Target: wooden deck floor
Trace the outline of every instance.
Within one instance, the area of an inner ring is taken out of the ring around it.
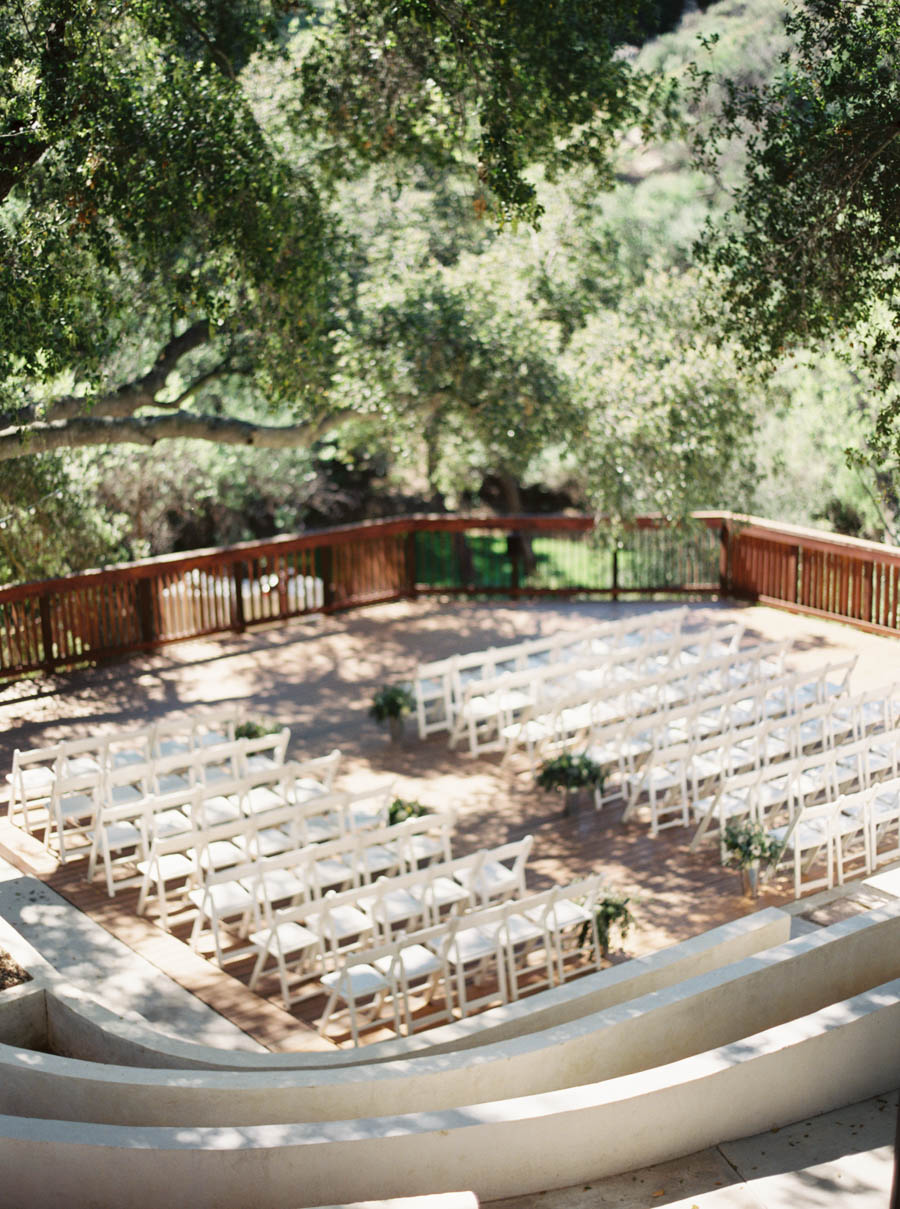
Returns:
[[[737,873],[720,868],[715,845],[691,854],[689,833],[674,827],[652,840],[644,819],[623,822],[621,805],[563,818],[560,801],[536,790],[527,771],[503,768],[496,757],[471,758],[449,750],[441,737],[390,745],[366,715],[374,686],[409,675],[416,661],[559,629],[578,630],[593,618],[622,614],[630,605],[460,605],[429,601],[328,618],[217,643],[190,643],[144,659],[0,691],[0,770],[11,765],[12,749],[129,726],[156,718],[242,699],[250,716],[273,717],[292,728],[291,756],[303,759],[339,746],[347,754],[341,783],[357,789],[394,776],[397,792],[436,807],[454,805],[460,812],[454,854],[534,835],[528,885],[535,890],[600,871],[609,887],[630,894],[638,923],[624,946],[629,956],[650,952],[764,906],[786,903],[793,897],[785,880],[765,888],[756,904],[742,896]],[[281,1008],[271,979],[256,996],[244,984],[247,966],[227,975],[186,947],[187,918],[178,923],[172,936],[134,913],[135,893],[122,892],[113,899],[83,881],[81,862],[58,866],[5,821],[0,824],[0,852],[43,881],[270,1049],[318,1048],[325,1045],[311,1027],[322,1001],[312,999],[290,1014]],[[696,605],[695,625],[739,615],[749,622],[752,638],[782,637],[793,642],[791,665],[808,669],[857,651],[862,656],[852,684],[856,692],[900,675],[897,641],[859,634],[849,628],[773,611]]]

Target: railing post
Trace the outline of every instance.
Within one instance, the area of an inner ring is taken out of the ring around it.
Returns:
[[[404,595],[409,599],[416,599],[417,593],[416,530],[409,530],[404,536],[404,565],[405,587]]]
[[[320,549],[321,561],[321,576],[323,583],[323,612],[329,612],[333,608],[335,596],[333,577],[334,560],[333,555],[333,547],[323,545]]]
[[[243,562],[239,560],[233,564],[234,604],[232,620],[232,629],[238,633],[243,633],[246,629],[246,623],[244,607],[243,590],[244,575],[243,570]]]
[[[732,595],[732,584],[731,561],[732,549],[730,523],[726,518],[722,523],[720,530],[720,566],[719,570],[720,594],[724,596]]]
[[[617,601],[619,593],[618,570],[618,559],[619,543],[616,539],[612,552],[612,574],[611,595],[612,601]]]
[[[511,560],[510,575],[510,593],[512,598],[516,599],[520,596],[522,564],[522,550],[523,540],[519,532],[510,532],[507,541],[507,549]]]
[[[151,645],[156,642],[156,632],[153,602],[153,590],[155,581],[148,578],[142,578],[137,581],[137,598],[139,627],[142,644]]]
[[[43,665],[47,672],[52,672],[55,667],[55,660],[53,650],[53,639],[49,597],[49,593],[42,593],[39,598],[39,607],[43,653]]]

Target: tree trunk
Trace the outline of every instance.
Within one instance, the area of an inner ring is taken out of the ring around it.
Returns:
[[[523,510],[520,488],[518,482],[512,475],[502,471],[497,475],[507,513],[514,515],[520,515]],[[511,534],[508,540],[508,548],[511,556],[516,549],[521,560],[521,568],[525,575],[533,574],[536,568],[536,560],[530,539],[520,534]]]

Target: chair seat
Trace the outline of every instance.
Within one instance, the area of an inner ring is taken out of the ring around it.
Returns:
[[[176,809],[169,809],[153,814],[153,830],[158,837],[164,838],[191,830],[191,824],[186,814]]]
[[[206,845],[201,853],[200,859],[201,867],[208,870],[221,870],[243,862],[247,859],[246,850],[236,842],[228,840],[217,840]]]
[[[27,797],[49,795],[56,780],[55,774],[51,768],[38,767],[21,770],[18,775],[25,793]],[[6,779],[10,784],[13,780],[13,774],[7,774]]]
[[[349,936],[361,935],[372,930],[372,922],[371,918],[356,908],[347,903],[328,909],[327,916],[329,929],[332,935],[338,939],[343,939]],[[323,932],[325,915],[317,913],[307,917],[307,923],[318,935]]]
[[[826,829],[824,821],[817,819],[799,822],[789,837],[787,834],[789,830],[788,826],[777,827],[768,832],[769,836],[777,842],[784,843],[787,836],[786,847],[791,850],[812,848],[823,842],[826,834]]]
[[[188,856],[182,853],[167,853],[157,858],[155,865],[159,870],[160,875],[163,880],[191,877],[195,871],[194,863]],[[146,873],[151,866],[151,861],[139,861],[137,867],[141,873]]]
[[[240,805],[235,799],[220,795],[203,799],[201,807],[205,826],[214,826],[220,823],[225,823],[238,820],[243,816]]]
[[[141,829],[136,825],[125,820],[121,820],[107,825],[104,829],[107,845],[111,848],[115,849],[139,845],[143,838]],[[96,833],[92,830],[87,833],[89,837],[93,837]]]
[[[76,756],[64,760],[66,775],[73,776],[79,776],[92,773],[99,773],[103,770],[100,763],[96,758],[89,756]]]
[[[364,849],[360,854],[360,858],[365,868],[370,875],[383,873],[395,869],[401,863],[401,859],[397,853],[387,846],[375,845]]]
[[[364,896],[359,899],[360,908],[371,915],[376,909],[381,910],[388,922],[392,923],[397,921],[412,918],[422,913],[422,903],[413,893],[402,889],[397,889],[386,893],[380,896]]]
[[[490,933],[484,929],[475,928],[458,931],[447,951],[447,959],[454,965],[464,965],[474,961],[483,959],[495,953],[497,948],[496,934]]]
[[[482,898],[490,899],[506,893],[517,888],[518,880],[515,874],[500,862],[487,861],[482,866],[476,879],[472,880],[472,870],[463,868],[458,871],[457,876],[461,883]]]
[[[271,903],[286,899],[304,898],[308,896],[310,887],[307,879],[290,869],[274,869],[266,870],[263,876],[263,884],[266,896]]]
[[[510,943],[514,945],[527,943],[532,940],[544,938],[544,930],[527,913],[523,915],[510,915],[506,922],[506,934]]]
[[[383,973],[370,964],[357,964],[343,969],[322,975],[320,981],[328,990],[337,992],[345,996],[347,991],[354,998],[390,990],[390,983]]]
[[[441,962],[435,954],[423,945],[414,944],[401,948],[398,955],[403,974],[408,981],[412,981],[427,977],[441,969]],[[394,959],[389,956],[378,958],[374,963],[375,967],[384,975],[389,975],[394,966]]]
[[[287,832],[275,827],[260,830],[256,834],[256,843],[259,855],[263,857],[279,855],[293,846],[291,838]]]
[[[315,797],[324,795],[327,791],[321,783],[312,778],[301,778],[296,779],[293,783],[294,801],[300,803],[307,801]]]
[[[254,896],[247,886],[239,881],[217,883],[205,888],[199,888],[189,891],[188,898],[199,910],[210,900],[217,914],[222,916],[245,911],[254,904]]]
[[[416,864],[431,861],[444,855],[444,846],[440,839],[425,835],[415,835],[407,839],[405,846],[409,860]]]
[[[449,906],[459,902],[468,901],[471,897],[471,890],[449,877],[437,877],[429,880],[427,887],[412,887],[410,893],[421,906],[427,902],[438,908]]]
[[[165,794],[185,791],[189,789],[191,784],[190,779],[187,775],[172,773],[164,773],[156,778],[157,791],[161,794]]]
[[[274,929],[260,931],[252,934],[250,939],[253,944],[269,953],[278,947],[284,956],[320,946],[321,940],[317,934],[295,921],[288,920],[277,923]]]
[[[254,786],[246,793],[246,802],[253,813],[277,808],[286,804],[283,796],[275,792],[266,786]]]
[[[316,879],[319,885],[326,887],[339,886],[354,880],[354,870],[350,865],[336,858],[329,858],[316,862],[314,866]]]
[[[95,806],[95,799],[88,795],[72,793],[60,799],[59,806],[63,817],[80,817],[93,813]]]
[[[569,899],[562,899],[552,905],[546,916],[547,925],[560,931],[589,922],[591,918],[590,912],[582,906]]]

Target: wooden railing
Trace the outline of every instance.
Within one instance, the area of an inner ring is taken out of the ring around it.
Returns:
[[[233,631],[293,617],[430,594],[510,597],[572,595],[604,596],[728,594],[847,621],[882,633],[897,631],[900,550],[720,512],[695,513],[693,525],[673,528],[652,517],[639,518],[625,533],[581,516],[462,517],[418,516],[339,527],[223,548],[177,554],[0,590],[0,676],[6,679],[102,660],[180,640]]]
[[[895,635],[900,631],[900,548],[789,525],[776,524],[761,518],[720,513],[724,530],[723,540],[728,559],[723,578],[723,593],[843,622],[871,632]]]

